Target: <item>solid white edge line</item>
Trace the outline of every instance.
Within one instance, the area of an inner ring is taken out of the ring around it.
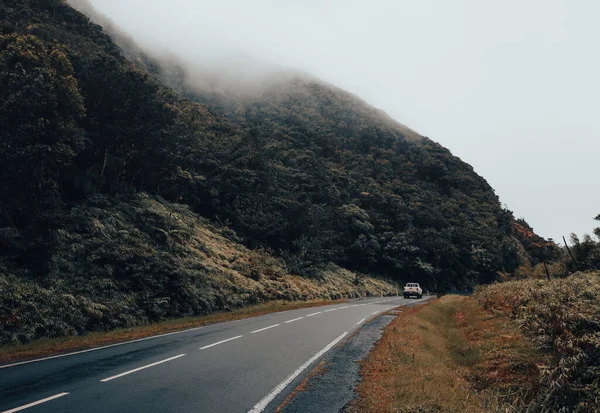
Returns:
[[[330,343],[298,368],[284,380],[278,384],[275,388],[256,404],[248,413],[261,413],[276,396],[280,393],[295,379],[314,362],[322,356],[344,338],[349,332],[345,332]]]
[[[292,319],[284,322],[284,324],[290,323],[296,321],[303,319],[305,317],[297,317],[299,318]]]
[[[360,305],[358,304],[354,304],[356,305],[352,305],[349,307],[356,307]]]
[[[339,307],[339,309],[343,309],[351,307],[349,306],[341,306],[343,307]]]
[[[200,350],[203,350],[220,344],[233,340],[243,337],[242,335],[240,335],[220,341],[212,344],[201,347]]]
[[[118,378],[131,374],[135,372],[149,368],[172,360],[177,359],[186,355],[187,354],[181,354],[176,356],[163,360],[153,363],[137,368],[121,373],[117,375],[113,376],[100,380],[100,382],[107,382],[112,380]]]
[[[332,309],[328,309],[323,312],[328,312],[338,310],[338,308],[334,308]]]
[[[321,311],[317,312],[304,316],[306,317],[309,317],[320,314],[323,312]]]
[[[276,324],[267,327],[252,331],[250,334],[254,334],[260,332],[273,328],[274,328],[280,325],[281,324]]]
[[[371,314],[374,315],[380,312],[381,311],[376,311]]]
[[[20,411],[52,400],[65,396],[69,394],[68,392],[63,392],[46,398],[15,408],[1,412],[2,413],[12,413]]]
[[[366,317],[362,319],[355,324],[355,325],[359,325],[360,324],[366,320]]]
[[[201,329],[207,326],[201,326],[194,328],[178,331],[157,335],[142,338],[118,343],[97,347],[68,353],[51,356],[43,358],[36,359],[24,361],[6,365],[0,365],[0,369],[12,367],[20,365],[32,363],[39,362],[52,359],[65,357],[80,354],[109,348],[143,341],[187,332]]]

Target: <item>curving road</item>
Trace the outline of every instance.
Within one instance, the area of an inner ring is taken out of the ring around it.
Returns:
[[[393,297],[383,297],[327,306],[287,311],[237,321],[222,323],[48,359],[11,365],[0,366],[0,413],[53,413],[90,412],[164,413],[171,412],[261,412],[273,409],[269,402],[279,395],[292,390],[290,384],[309,371],[310,367],[325,353],[350,335],[370,318],[397,306],[422,301]]]

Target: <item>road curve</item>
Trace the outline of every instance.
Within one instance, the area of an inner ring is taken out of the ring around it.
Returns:
[[[305,374],[322,355],[350,335],[370,318],[397,306],[422,301],[393,297],[351,301],[341,304],[287,311],[241,320],[217,324],[80,353],[21,364],[0,366],[0,413],[4,413],[139,412],[155,413],[180,412],[249,412],[258,413],[273,408],[268,404],[282,392],[289,391],[288,384]]]

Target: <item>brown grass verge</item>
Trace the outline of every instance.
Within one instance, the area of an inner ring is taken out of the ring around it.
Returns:
[[[505,408],[521,397],[532,397],[536,391],[539,378],[539,368],[545,359],[506,317],[493,316],[477,304],[472,297],[448,296],[424,306],[406,310],[388,325],[380,341],[360,366],[363,379],[358,388],[359,397],[347,412],[495,412]]]
[[[169,320],[153,324],[124,329],[117,329],[112,331],[92,333],[82,336],[75,336],[52,339],[41,339],[32,343],[21,345],[8,345],[0,347],[0,364],[4,364],[61,354],[107,345],[173,332],[206,325],[258,316],[276,312],[328,305],[344,301],[345,300],[312,300],[308,301],[274,301],[253,305],[227,312],[221,312],[203,316],[191,317]]]

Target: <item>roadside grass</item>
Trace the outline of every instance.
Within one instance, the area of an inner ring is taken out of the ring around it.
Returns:
[[[423,306],[414,307],[401,313],[387,327],[380,341],[361,365],[362,381],[358,387],[359,398],[348,408],[347,412],[485,412],[508,411],[520,400],[531,398],[536,391],[540,373],[537,366],[543,363],[546,357],[512,325],[507,317],[495,316],[485,310],[471,297],[447,296]]]
[[[20,345],[8,345],[0,346],[0,365],[77,351],[163,334],[217,323],[254,317],[276,312],[328,305],[345,301],[343,300],[328,300],[286,301],[279,300],[244,307],[228,312],[220,312],[202,316],[173,319],[148,325],[113,330],[106,332],[95,332],[82,336],[72,336],[56,338],[44,338],[31,343]]]
[[[545,280],[533,279],[504,282],[478,288],[474,297],[482,306],[495,314],[512,319],[515,324],[549,355],[549,361],[542,366],[542,373],[539,381],[541,387],[538,397],[527,407],[530,411],[549,412],[600,412],[600,272],[593,271],[584,273],[576,273],[564,278]]]

